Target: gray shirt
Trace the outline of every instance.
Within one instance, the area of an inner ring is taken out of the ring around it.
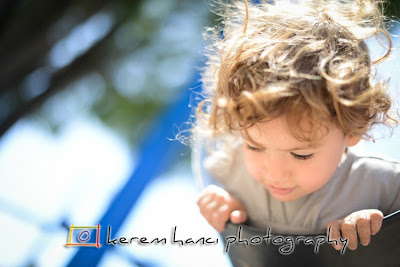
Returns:
[[[342,160],[332,177],[322,188],[310,194],[293,201],[282,202],[271,196],[264,186],[253,179],[245,167],[241,145],[239,141],[230,147],[231,151],[227,153],[214,152],[209,155],[202,149],[194,149],[192,155],[192,162],[193,172],[198,181],[203,182],[211,179],[211,183],[218,184],[234,195],[244,205],[249,219],[247,223],[255,228],[264,229],[271,227],[271,234],[288,234],[303,235],[324,233],[328,221],[342,218],[356,211],[366,209],[377,209],[387,215],[400,209],[400,163],[376,157],[361,156],[349,151],[343,155]]]

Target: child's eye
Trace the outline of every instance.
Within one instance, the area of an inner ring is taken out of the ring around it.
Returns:
[[[291,152],[292,156],[297,159],[302,160],[306,160],[311,158],[311,156],[312,158],[314,154],[304,155],[294,154],[296,153]]]
[[[252,145],[247,144],[247,146],[250,150],[258,152],[262,152],[264,149],[251,146]]]

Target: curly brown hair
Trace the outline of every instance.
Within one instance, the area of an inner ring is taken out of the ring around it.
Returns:
[[[292,2],[288,1],[275,1],[274,5],[264,2],[257,4],[234,0],[229,4],[215,4],[216,12],[222,19],[221,26],[207,30],[208,36],[212,42],[208,49],[206,66],[203,71],[202,82],[207,97],[199,106],[197,111],[198,127],[210,130],[215,136],[236,130],[244,130],[258,122],[284,115],[291,133],[297,140],[312,142],[316,140],[318,130],[326,121],[334,122],[346,134],[371,139],[367,132],[376,124],[393,125],[398,122],[388,115],[392,102],[387,92],[386,82],[372,83],[371,66],[380,62],[389,56],[393,44],[386,28],[382,2],[373,0],[328,0]],[[380,44],[386,43],[386,54],[372,62],[365,40],[374,35]],[[301,124],[307,118],[311,123],[311,130],[301,128]]]

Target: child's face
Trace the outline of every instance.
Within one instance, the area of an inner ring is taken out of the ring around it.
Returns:
[[[332,123],[327,124],[329,132],[323,126],[319,133],[322,138],[318,140],[316,146],[310,147],[308,142],[300,142],[292,136],[287,128],[284,116],[281,116],[270,121],[258,123],[248,129],[248,135],[262,147],[252,143],[242,130],[242,135],[244,139],[243,145],[244,157],[246,166],[250,174],[259,182],[263,184],[273,197],[281,201],[292,201],[309,194],[319,189],[327,183],[335,171],[347,146],[355,145],[360,139],[350,136],[345,136],[343,132]]]

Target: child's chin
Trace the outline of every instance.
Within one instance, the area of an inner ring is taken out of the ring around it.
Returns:
[[[302,195],[298,195],[293,192],[292,192],[289,194],[284,195],[280,195],[274,194],[270,192],[273,197],[278,200],[282,202],[287,202],[294,201],[302,197]]]

